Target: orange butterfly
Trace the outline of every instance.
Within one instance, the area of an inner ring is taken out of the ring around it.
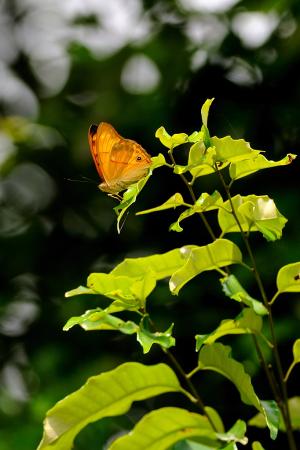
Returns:
[[[121,137],[111,125],[102,121],[99,126],[92,124],[89,129],[88,136],[90,149],[98,172],[103,182],[98,186],[101,190],[110,194],[116,194],[128,188],[129,185],[137,181],[146,175],[151,163],[151,157],[139,144],[132,140]]]

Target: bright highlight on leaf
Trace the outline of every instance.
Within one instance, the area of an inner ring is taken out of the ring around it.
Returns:
[[[173,371],[166,364],[159,364],[151,366],[146,366],[139,363],[132,362],[121,365],[115,369],[90,378],[80,389],[67,396],[48,411],[44,424],[44,434],[38,450],[71,450],[75,436],[88,424],[104,417],[125,414],[130,408],[133,402],[143,400],[167,392],[183,392]]]

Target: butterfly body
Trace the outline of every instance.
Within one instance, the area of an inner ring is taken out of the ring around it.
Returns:
[[[102,121],[99,125],[91,125],[88,135],[91,152],[97,169],[102,182],[99,186],[101,190],[110,194],[116,194],[128,188],[133,183],[137,181],[146,175],[151,164],[151,157],[139,144],[132,140],[121,137],[111,125]]]

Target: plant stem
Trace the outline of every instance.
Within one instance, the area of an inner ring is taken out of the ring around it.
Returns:
[[[194,385],[188,376],[184,371],[182,367],[176,358],[168,349],[163,349],[174,367],[184,380],[190,391],[195,398],[196,400],[196,404],[198,405],[202,412],[207,418],[214,430],[217,431],[215,426],[210,416],[205,409],[205,405],[200,396]]]
[[[215,166],[215,170],[218,175],[227,195],[231,208],[232,214],[238,226],[244,242],[252,264],[255,278],[262,297],[263,302],[268,311],[268,318],[272,341],[275,361],[277,369],[281,394],[281,398],[278,402],[278,405],[281,411],[285,423],[288,441],[291,450],[297,450],[293,435],[290,414],[288,406],[288,398],[286,386],[284,380],[284,376],[280,358],[277,343],[274,327],[272,312],[257,266],[256,261],[251,248],[248,236],[243,230],[240,222],[234,207],[229,187],[226,183],[222,174],[219,170],[217,166]],[[271,380],[268,368],[264,365],[268,379]],[[271,382],[271,387],[272,389],[273,384]]]
[[[183,181],[187,188],[192,199],[195,204],[196,201],[196,197],[194,193],[193,189],[191,185],[187,179],[184,174],[179,174],[180,177]],[[206,228],[210,235],[213,240],[216,240],[216,237],[214,233],[203,212],[199,212],[199,214]],[[169,155],[171,160],[175,166],[176,162],[173,155],[173,150],[172,147],[169,151]]]
[[[185,372],[176,357],[171,353],[169,349],[163,348],[161,347],[171,362],[171,363],[175,369],[180,375],[184,380],[191,393],[196,400],[196,403],[199,407],[201,411],[207,418],[214,430],[217,431],[213,422],[209,415],[205,409],[205,405],[200,396],[194,385]],[[153,328],[157,331],[157,328],[155,324],[151,318],[149,316],[149,320]]]

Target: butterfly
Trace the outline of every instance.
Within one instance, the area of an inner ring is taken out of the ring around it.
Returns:
[[[113,196],[118,196],[118,193],[126,189],[133,183],[138,181],[146,175],[151,164],[151,157],[138,143],[130,139],[125,139],[119,135],[112,125],[102,121],[98,126],[94,124],[90,126],[88,133],[89,146],[99,175],[102,181],[99,187],[102,191],[106,192]]]

